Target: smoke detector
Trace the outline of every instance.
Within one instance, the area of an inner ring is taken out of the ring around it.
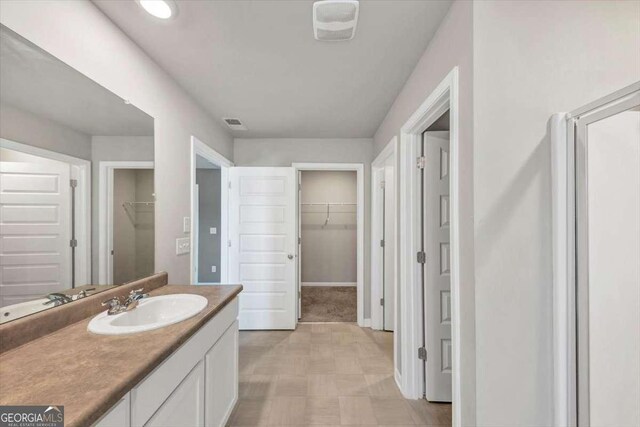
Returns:
[[[239,120],[241,119],[233,118],[223,118],[224,121],[230,129],[235,130],[247,130],[247,127]]]
[[[347,41],[353,39],[355,35],[358,17],[359,7],[359,1],[355,0],[323,0],[314,2],[313,7],[313,24],[314,36],[316,40],[325,41]]]

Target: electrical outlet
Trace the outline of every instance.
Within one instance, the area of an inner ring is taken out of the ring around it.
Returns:
[[[212,266],[211,268],[211,272],[214,273],[216,273],[217,269],[217,268],[216,266]]]
[[[214,235],[217,234],[217,228],[215,227],[210,227],[210,234]]]
[[[176,241],[176,255],[179,255],[186,254],[190,253],[190,238],[186,237],[188,238],[177,238]]]
[[[184,217],[183,220],[183,232],[186,233],[190,233],[191,222],[190,217]]]

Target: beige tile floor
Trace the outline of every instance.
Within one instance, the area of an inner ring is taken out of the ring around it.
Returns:
[[[434,404],[421,400],[417,401],[407,400],[402,397],[393,378],[393,337],[391,333],[374,331],[350,323],[320,324],[299,324],[297,331],[252,331],[240,333],[240,373],[239,400],[229,422],[228,426],[334,426],[347,425],[410,426],[451,426],[451,406],[447,404]]]

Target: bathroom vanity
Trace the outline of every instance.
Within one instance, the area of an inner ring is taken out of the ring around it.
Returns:
[[[151,296],[181,294],[199,295],[207,299],[207,305],[196,315],[181,322],[144,332],[121,335],[98,335],[87,330],[90,321],[104,309],[99,303],[118,292],[122,295],[141,285],[142,280],[90,297],[80,304],[93,305],[84,309],[86,317],[69,325],[54,317],[57,310],[49,310],[3,325],[0,329],[0,336],[5,343],[0,358],[0,405],[64,405],[65,426],[99,426],[103,427],[150,426],[224,426],[233,410],[238,394],[238,296],[242,286],[208,286],[158,285],[156,276],[154,287],[144,289]],[[42,324],[57,323],[61,328],[8,349],[18,334],[34,333]]]

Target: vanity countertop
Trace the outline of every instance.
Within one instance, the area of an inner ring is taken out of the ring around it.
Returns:
[[[96,335],[87,331],[87,325],[93,316],[8,351],[0,355],[0,405],[64,405],[65,426],[88,426],[95,422],[136,385],[241,292],[243,286],[237,285],[203,286],[165,285],[151,292],[151,296],[181,293],[202,295],[209,300],[207,307],[197,315],[179,323],[143,333],[116,336]]]

